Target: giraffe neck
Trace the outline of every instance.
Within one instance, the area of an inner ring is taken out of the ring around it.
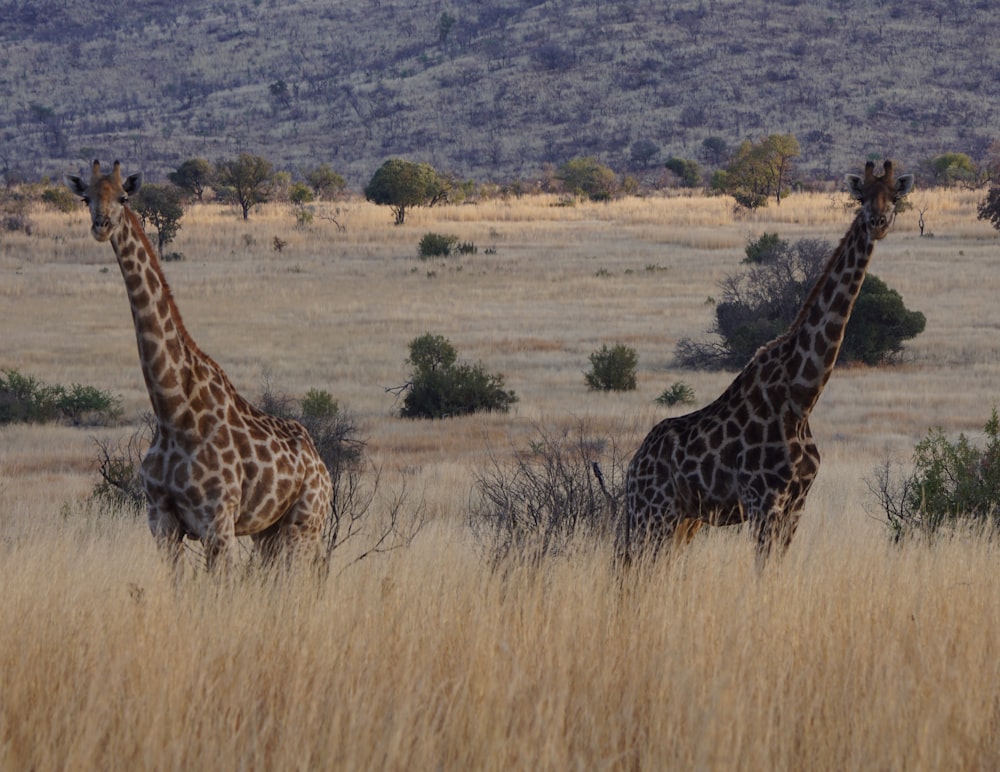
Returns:
[[[224,384],[228,386],[228,380],[217,365],[199,349],[185,328],[156,255],[135,214],[126,208],[123,224],[110,240],[124,279],[134,322],[142,371],[155,416],[160,427],[195,429],[195,418],[220,397],[215,389],[207,388],[209,381],[218,382],[220,374]]]
[[[867,271],[874,245],[864,217],[859,214],[828,261],[797,317],[779,343],[782,348],[780,360],[787,369],[787,377],[792,399],[803,415],[808,415],[818,399],[831,374],[843,341],[845,330]]]

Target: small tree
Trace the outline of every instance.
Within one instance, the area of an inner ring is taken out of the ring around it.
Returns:
[[[237,159],[221,162],[218,166],[217,178],[220,185],[225,187],[232,200],[240,205],[243,219],[247,220],[251,208],[258,204],[267,202],[271,197],[274,174],[273,165],[263,157],[242,153]]]
[[[610,349],[605,343],[601,349],[590,354],[591,370],[584,375],[589,390],[617,391],[628,391],[636,389],[636,368],[638,360],[637,352],[632,348],[622,344],[617,344]]]
[[[948,152],[937,156],[930,160],[929,164],[934,183],[943,186],[952,186],[956,185],[975,186],[980,180],[980,172],[970,157],[963,153]]]
[[[442,336],[427,333],[411,341],[409,362],[414,368],[400,415],[405,418],[442,418],[478,412],[505,412],[518,400],[513,391],[503,390],[503,375],[486,373],[481,365],[457,364],[457,353],[449,341]]]
[[[977,219],[986,220],[990,221],[995,229],[1000,230],[1000,183],[995,183],[989,189],[985,197],[977,206]]]
[[[164,247],[174,239],[181,226],[179,222],[183,215],[180,189],[173,185],[145,184],[132,199],[133,206],[144,227],[148,223],[157,230],[157,246],[159,257],[164,259]]]
[[[792,172],[792,159],[801,154],[797,139],[791,134],[784,135],[772,134],[755,144],[747,139],[742,143],[726,170],[725,183],[725,192],[733,195],[739,205],[749,209],[766,206],[769,197],[773,196],[777,205],[786,194]]]
[[[194,158],[183,162],[177,170],[168,174],[169,181],[181,189],[195,196],[200,203],[203,199],[203,195],[207,187],[211,184],[214,174],[213,167],[206,159]]]
[[[610,199],[618,189],[618,181],[615,172],[602,164],[593,156],[574,158],[561,165],[556,172],[555,176],[562,184],[565,190],[575,195],[586,197],[594,201],[605,201]]]
[[[322,199],[331,198],[339,194],[345,189],[347,184],[344,177],[334,172],[329,165],[323,164],[304,173],[305,181],[313,190],[317,198]]]
[[[634,168],[647,168],[653,161],[660,151],[659,146],[653,141],[646,139],[641,139],[632,143],[630,150],[630,162]]]
[[[701,168],[695,160],[672,157],[665,162],[665,167],[672,172],[679,178],[681,186],[691,188],[701,185]]]
[[[389,205],[396,225],[403,225],[408,208],[418,206],[431,206],[447,199],[448,185],[429,164],[411,162],[401,159],[389,159],[377,170],[364,190],[365,199],[379,205]]]

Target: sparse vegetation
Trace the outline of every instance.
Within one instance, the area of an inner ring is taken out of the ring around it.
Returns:
[[[546,557],[565,553],[576,539],[603,539],[613,533],[618,502],[622,497],[626,459],[608,439],[592,436],[583,425],[572,432],[551,433],[541,429],[527,448],[514,452],[511,461],[492,454],[487,469],[478,473],[475,482],[476,498],[469,516],[469,524],[495,566],[506,560],[536,562]],[[599,480],[594,471],[595,462],[602,471]],[[600,465],[599,460],[609,454],[608,464]]]

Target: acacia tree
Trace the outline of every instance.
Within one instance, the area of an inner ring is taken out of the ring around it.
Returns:
[[[157,230],[157,247],[160,259],[164,258],[164,247],[174,239],[180,227],[179,221],[183,215],[180,189],[173,185],[145,184],[133,198],[132,204],[144,227],[148,223]]]
[[[765,206],[772,195],[779,206],[782,197],[786,195],[793,171],[792,159],[800,155],[800,148],[797,140],[793,134],[772,134],[755,143],[745,140],[736,151],[721,180],[722,189],[736,198],[738,204],[749,209]]]
[[[365,199],[379,205],[388,205],[394,217],[394,224],[399,225],[403,224],[407,210],[415,206],[432,206],[448,199],[449,185],[429,164],[412,162],[397,158],[388,160],[377,170],[364,190]]]
[[[217,180],[231,199],[240,205],[243,219],[247,221],[250,208],[258,204],[267,202],[271,196],[275,174],[271,163],[262,157],[242,152],[237,159],[219,162],[217,172]]]
[[[168,180],[179,188],[193,194],[201,203],[205,189],[211,184],[213,176],[213,167],[207,160],[199,158],[192,158],[182,163],[175,171],[168,174]]]

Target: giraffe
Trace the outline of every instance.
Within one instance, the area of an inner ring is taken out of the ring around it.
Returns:
[[[155,253],[127,199],[141,187],[142,173],[132,174],[123,181],[118,160],[110,173],[104,175],[95,159],[89,184],[70,174],[64,178],[68,187],[88,205],[92,220],[91,233],[98,242],[110,242],[125,282],[136,334],[141,367],[155,418],[155,435],[139,472],[147,501],[148,524],[155,539],[177,561],[185,537],[199,540],[204,546],[207,569],[229,568],[236,536],[251,535],[264,563],[271,563],[283,549],[290,561],[293,553],[319,554],[322,526],[331,509],[332,488],[330,475],[305,427],[298,422],[268,415],[240,396],[221,367],[200,349],[185,327]]]
[[[626,512],[618,534],[619,553],[627,562],[639,547],[647,546],[655,556],[660,549],[690,540],[703,523],[720,526],[749,522],[756,532],[757,564],[763,565],[776,543],[784,553],[793,537],[807,496],[821,462],[807,421],[832,372],[849,319],[877,240],[883,239],[894,222],[896,202],[913,188],[913,175],[894,176],[891,160],[886,160],[882,176],[875,176],[873,161],[866,164],[864,178],[850,173],[845,177],[850,193],[861,205],[858,214],[831,257],[791,326],[784,334],[761,347],[718,399],[698,411],[661,421],[648,433],[629,465],[626,476]]]

